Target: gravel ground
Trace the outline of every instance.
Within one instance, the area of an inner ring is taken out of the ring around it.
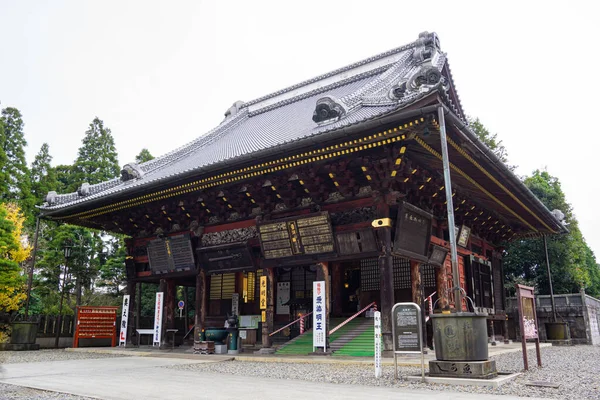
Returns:
[[[58,361],[67,360],[90,359],[106,358],[119,357],[123,357],[123,355],[108,354],[100,353],[76,352],[66,351],[63,349],[53,350],[23,351],[8,351],[0,352],[0,364],[9,364],[29,362],[37,362]]]
[[[373,367],[348,364],[319,364],[271,363],[235,361],[219,363],[181,365],[166,367],[170,368],[276,378],[281,379],[297,379],[311,381],[379,386],[408,387],[413,389],[445,391],[449,390],[463,392],[566,399],[600,399],[600,347],[586,346],[542,348],[542,358],[543,368],[531,367],[528,372],[496,389],[492,388],[469,386],[451,386],[436,384],[424,384],[400,380],[395,382],[393,366],[383,366],[383,377],[375,380]],[[522,355],[519,351],[494,357],[500,372],[521,372],[523,367]],[[559,389],[524,386],[528,381],[549,381],[560,385]],[[420,368],[408,367],[400,367],[399,375],[420,375]],[[537,365],[535,351],[528,351],[529,365]]]
[[[0,352],[0,378],[2,375],[2,364],[26,363],[31,362],[56,361],[84,359],[92,359],[112,357],[123,357],[119,355],[76,352],[69,352],[62,350],[40,350],[38,351],[22,351],[16,352],[10,351]],[[26,399],[39,400],[87,400],[91,398],[34,389],[18,386],[0,383],[0,400],[22,400]]]

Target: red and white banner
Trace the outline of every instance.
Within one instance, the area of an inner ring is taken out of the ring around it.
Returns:
[[[160,346],[162,331],[162,324],[163,304],[164,292],[157,292],[156,295],[154,326],[153,346]]]
[[[119,340],[119,346],[126,346],[127,333],[128,315],[129,307],[130,295],[124,295],[123,298],[122,308],[121,323],[120,333]]]
[[[326,304],[325,281],[314,281],[313,284],[313,347],[322,347],[325,351],[326,345]]]

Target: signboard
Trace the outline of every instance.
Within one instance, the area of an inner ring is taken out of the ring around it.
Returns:
[[[148,260],[153,274],[165,274],[171,272],[190,271],[195,268],[193,253],[189,234],[182,234],[169,237],[156,239],[148,242],[147,247]]]
[[[381,312],[375,310],[374,315],[374,346],[375,354],[374,352],[375,375],[376,378],[380,378],[382,374],[381,359],[381,342],[382,338],[381,327]]]
[[[470,237],[471,232],[470,228],[464,225],[462,225],[459,232],[457,236],[457,245],[461,246],[466,248]]]
[[[160,346],[162,331],[162,320],[163,314],[162,310],[163,306],[164,292],[157,292],[156,295],[155,309],[154,326],[153,346]]]
[[[122,309],[121,324],[119,340],[119,346],[125,346],[126,344],[127,335],[128,315],[129,307],[130,295],[124,295],[123,298]]]
[[[361,230],[348,232],[341,232],[336,234],[336,238],[339,254],[344,255],[378,251],[377,244],[373,230],[369,228]]]
[[[204,247],[197,250],[201,265],[203,266],[208,273],[223,273],[255,269],[254,260],[250,249],[246,243],[236,243],[232,244]]]
[[[183,300],[180,300],[178,303],[178,307],[180,310],[183,309],[185,304]]]
[[[233,293],[232,296],[232,314],[238,316],[239,316],[239,293]]]
[[[261,248],[265,259],[275,259],[305,255],[319,254],[324,253],[331,253],[335,251],[331,224],[328,212],[321,212],[308,215],[278,220],[275,222],[266,222],[258,225]]]
[[[322,347],[326,352],[326,306],[325,281],[314,281],[313,284],[313,348]]]
[[[537,315],[536,313],[534,288],[518,284],[516,284],[517,299],[520,324],[523,359],[524,361],[524,369],[528,371],[528,362],[526,345],[527,339],[535,339],[536,351],[538,366],[542,368],[541,356],[539,342]]]
[[[396,228],[393,250],[394,253],[424,262],[428,262],[429,250],[429,245],[431,237],[431,227],[432,215],[404,201],[399,208],[397,217]]]
[[[393,345],[395,372],[396,379],[398,378],[397,367],[397,354],[408,353],[421,353],[421,359],[422,380],[424,381],[424,361],[423,348],[422,327],[421,308],[415,303],[396,303],[392,309],[392,323]]]
[[[290,299],[291,282],[277,282],[277,293],[276,314],[289,315],[290,309],[289,305],[285,305]]]
[[[260,279],[260,309],[262,310],[266,310],[267,306],[267,277],[265,276],[261,276]]]

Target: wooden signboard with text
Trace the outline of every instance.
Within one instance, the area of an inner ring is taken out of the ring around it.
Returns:
[[[396,224],[396,229],[393,248],[393,253],[402,256],[410,258],[424,262],[428,262],[429,252],[429,246],[431,235],[432,215],[408,203],[404,202],[399,206]]]
[[[259,235],[262,252],[266,260],[327,253],[331,253],[335,252],[333,233],[331,224],[328,212],[321,212],[307,215],[265,222],[258,225]]]
[[[535,302],[534,288],[518,284],[516,284],[517,300],[521,334],[522,350],[523,353],[524,369],[528,371],[528,363],[526,343],[528,339],[535,339],[536,351],[538,366],[542,367],[539,339],[539,334]]]

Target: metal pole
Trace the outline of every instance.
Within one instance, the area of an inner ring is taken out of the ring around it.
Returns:
[[[60,300],[59,307],[59,313],[57,321],[57,330],[55,340],[55,348],[59,348],[59,340],[61,331],[62,319],[62,315],[64,295],[65,290],[66,286],[66,282],[68,273],[68,258],[65,258],[65,273],[64,275],[62,287]]]
[[[40,220],[39,215],[36,219],[36,225],[34,239],[34,245],[32,259],[31,267],[28,273],[28,278],[26,298],[25,311],[25,320],[28,320],[29,313],[30,299],[32,287],[33,276],[35,265],[37,250],[39,230],[39,224]]]
[[[551,272],[549,261],[549,260],[546,235],[543,235],[543,239],[547,269],[549,284],[551,303],[553,319],[553,322],[557,322],[557,318],[555,305],[555,301],[553,291]]]
[[[458,312],[462,312],[462,298],[460,288],[460,280],[458,266],[458,258],[456,244],[454,212],[452,193],[450,169],[449,162],[446,135],[444,108],[440,106],[438,109],[438,116],[440,127],[440,144],[442,155],[445,188],[447,208],[448,224],[453,280],[455,295],[455,306]]]

